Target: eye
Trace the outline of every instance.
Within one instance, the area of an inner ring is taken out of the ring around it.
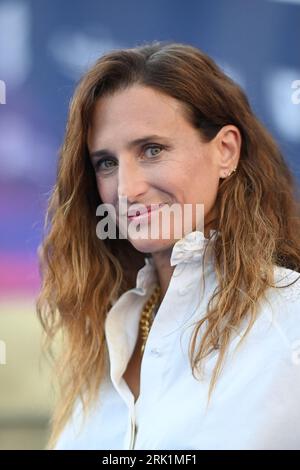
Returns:
[[[118,163],[118,162],[111,158],[101,158],[94,164],[95,172],[101,172],[110,173]],[[142,154],[145,155],[147,151],[148,153],[148,159],[155,159],[161,152],[165,147],[165,146],[158,144],[156,144],[152,143],[154,144],[149,144],[145,145],[142,149]]]
[[[105,159],[98,160],[95,165],[95,171],[101,171],[110,170],[115,165],[112,165],[116,162],[114,160],[105,158]],[[107,164],[108,162],[108,166]]]
[[[144,147],[144,153],[146,153],[146,151],[150,150],[150,159],[151,157],[155,157],[163,150],[163,146],[158,144],[152,144]]]

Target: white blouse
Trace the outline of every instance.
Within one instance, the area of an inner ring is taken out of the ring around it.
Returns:
[[[300,281],[285,289],[268,288],[267,299],[261,302],[260,313],[254,325],[239,348],[235,348],[246,327],[247,323],[232,338],[224,366],[207,408],[208,389],[212,371],[217,359],[217,353],[212,353],[205,362],[205,377],[200,379],[193,377],[188,356],[189,341],[196,322],[204,315],[209,300],[217,284],[210,250],[204,270],[205,286],[202,281],[202,261],[204,248],[207,241],[202,232],[194,231],[175,243],[172,250],[170,262],[175,268],[166,293],[154,319],[147,341],[141,365],[140,394],[136,404],[132,393],[122,377],[132,354],[137,340],[140,316],[144,303],[151,294],[157,277],[152,258],[145,258],[145,264],[137,274],[136,287],[124,293],[114,304],[106,318],[105,331],[109,354],[109,373],[100,388],[98,401],[83,423],[79,399],[72,416],[59,437],[55,449],[145,449],[149,450],[230,449],[300,449]],[[299,277],[299,273],[274,265],[275,281],[278,286],[288,284]],[[218,232],[214,231],[213,236],[218,236]]]

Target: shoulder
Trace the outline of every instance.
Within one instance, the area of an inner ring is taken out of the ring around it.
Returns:
[[[264,374],[274,377],[289,377],[288,382],[292,388],[299,389],[300,381],[300,274],[292,270],[275,266],[274,286],[268,288],[259,301],[254,323],[249,328],[249,318],[245,319],[237,335],[233,337],[231,348],[235,349],[237,345],[239,350],[246,370],[251,376],[250,369],[254,375],[260,370]]]
[[[270,300],[272,300],[273,309],[277,310],[277,315],[284,315],[288,316],[288,311],[299,319],[300,313],[300,273],[290,269],[277,266],[274,266],[274,286],[269,288],[267,292]]]
[[[258,323],[265,326],[264,332],[271,327],[277,338],[281,338],[283,344],[287,345],[289,350],[296,348],[300,349],[300,273],[287,268],[281,267],[274,265],[274,286],[267,289],[263,300]]]
[[[300,301],[300,273],[296,271],[286,268],[275,265],[274,268],[274,282],[276,291],[281,298],[292,303],[295,302]]]
[[[242,324],[235,341],[237,341],[248,331],[246,343],[251,343],[255,350],[261,356],[266,355],[270,361],[274,362],[275,358],[282,359],[285,357],[290,358],[294,351],[299,352],[299,362],[300,360],[300,273],[292,270],[274,265],[274,282],[272,287],[268,287],[258,301],[255,320],[249,331],[249,318],[247,317]]]

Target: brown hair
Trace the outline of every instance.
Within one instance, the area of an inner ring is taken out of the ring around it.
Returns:
[[[87,133],[95,102],[105,95],[138,84],[148,86],[179,100],[186,111],[187,117],[206,142],[210,141],[224,125],[233,124],[240,130],[242,138],[241,152],[237,171],[228,178],[220,181],[216,204],[218,210],[217,223],[222,235],[213,241],[214,262],[219,286],[209,303],[206,315],[197,323],[191,339],[190,357],[193,373],[207,355],[214,349],[219,349],[218,360],[211,379],[209,397],[217,380],[233,330],[239,328],[245,318],[249,319],[249,329],[257,317],[258,301],[273,283],[273,264],[300,272],[300,223],[295,181],[274,140],[254,115],[244,92],[236,83],[222,72],[212,59],[195,47],[183,44],[155,42],[130,49],[114,50],[102,56],[82,78],[71,101],[65,139],[61,149],[56,183],[50,200],[46,220],[47,232],[39,253],[43,284],[37,303],[38,314],[50,342],[59,331],[63,332],[64,344],[57,366],[63,392],[54,415],[51,442],[52,446],[70,415],[79,396],[86,412],[95,401],[107,367],[108,356],[104,332],[104,322],[113,300],[134,285],[137,271],[143,265],[144,257],[126,240],[99,240],[96,235],[96,207],[101,203],[96,185],[95,176],[87,153]],[[202,326],[205,326],[199,347],[196,351],[196,340]]]

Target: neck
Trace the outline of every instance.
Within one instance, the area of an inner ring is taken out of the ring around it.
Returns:
[[[170,259],[172,251],[173,245],[162,251],[158,252],[152,254],[152,256],[154,263],[158,276],[159,283],[161,288],[161,294],[158,305],[159,306],[163,299],[166,293],[173,273],[176,267],[170,265]],[[213,228],[213,220],[207,224],[206,224],[204,232],[204,236],[208,239],[210,230]]]
[[[172,250],[172,247],[162,252],[153,253],[152,255],[155,266],[157,273],[159,282],[161,289],[161,295],[159,301],[159,306],[162,301],[168,288],[175,266],[170,266],[170,258]]]

